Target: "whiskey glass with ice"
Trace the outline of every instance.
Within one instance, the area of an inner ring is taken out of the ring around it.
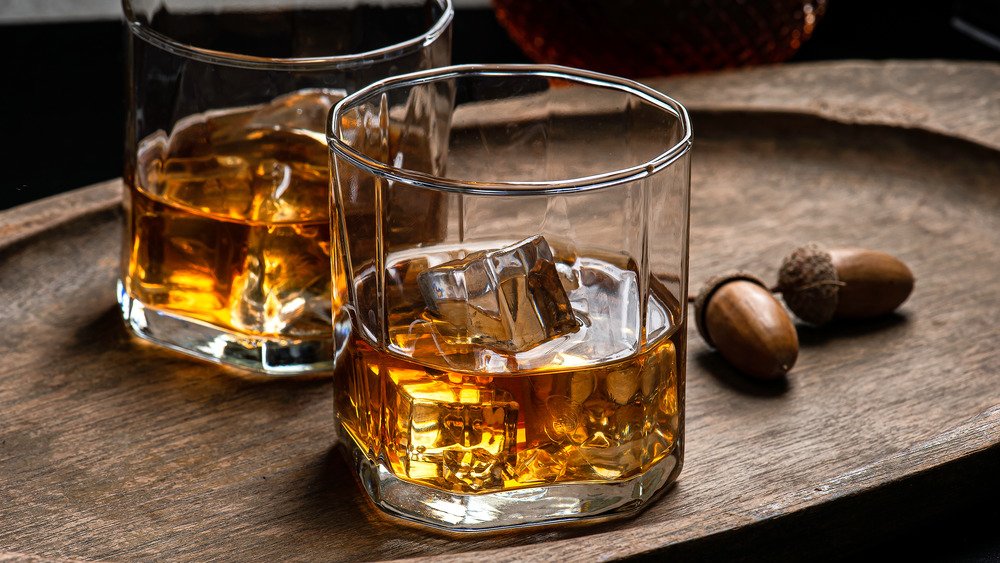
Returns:
[[[382,80],[340,101],[333,110],[327,132],[333,163],[333,207],[339,250],[336,267],[346,273],[344,307],[353,329],[334,377],[339,438],[368,496],[381,510],[417,523],[454,531],[475,531],[632,514],[662,492],[679,475],[683,454],[691,127],[684,107],[665,95],[632,81],[563,67],[524,65],[462,65]],[[437,201],[432,222],[423,201]],[[421,227],[425,236],[418,241],[411,234]],[[433,111],[447,119],[426,120]]]
[[[297,1],[213,0],[122,0],[129,29],[128,102],[124,180],[124,235],[118,295],[126,325],[136,334],[152,342],[215,362],[275,376],[330,372],[338,352],[333,333],[343,342],[349,327],[336,299],[331,271],[330,190],[329,157],[324,134],[329,111],[343,96],[386,76],[450,64],[452,0],[338,2],[334,0]]]

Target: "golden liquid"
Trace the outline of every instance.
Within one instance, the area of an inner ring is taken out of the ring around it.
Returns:
[[[331,304],[331,233],[329,221],[329,158],[323,134],[323,117],[335,99],[320,90],[281,98],[273,105],[215,112],[182,121],[168,139],[163,133],[142,140],[137,150],[136,170],[128,176],[125,283],[128,293],[148,307],[181,314],[241,333],[306,337],[329,337],[334,308]],[[277,124],[266,114],[301,106],[314,123]]]
[[[339,275],[334,289],[331,270],[338,265],[336,239],[331,235],[329,150],[323,133],[328,112],[340,96],[327,90],[304,90],[282,96],[265,105],[214,111],[181,119],[169,137],[161,131],[139,142],[134,170],[127,172],[126,224],[123,280],[128,293],[148,307],[204,321],[233,332],[255,335],[321,339],[328,338],[346,285]],[[434,192],[411,190],[395,195],[386,202],[391,214],[406,209],[411,221],[399,221],[392,237],[400,242],[436,240],[445,229],[443,198]],[[373,177],[357,175],[349,179],[357,188],[345,197],[346,221],[350,224],[352,256],[373,252],[376,226]],[[395,128],[386,134],[385,159],[405,157],[408,166],[428,170],[433,147],[415,124],[402,136]],[[364,141],[382,142],[380,130],[361,131]]]
[[[435,319],[414,312],[423,308],[419,302],[410,305],[391,308],[387,330],[392,353],[374,348],[356,332],[336,373],[335,402],[343,430],[372,460],[382,456],[393,473],[402,479],[456,492],[485,493],[551,483],[620,480],[638,475],[668,455],[676,455],[681,431],[686,330],[683,323],[663,326],[653,341],[645,343],[637,354],[610,361],[580,356],[578,350],[599,349],[608,342],[583,342],[603,338],[603,330],[580,331],[557,338],[541,355],[478,350],[490,356],[490,372],[447,369],[447,365],[473,366],[477,345],[434,328]],[[419,260],[407,260],[389,269],[389,279],[412,280],[422,265]],[[676,319],[677,302],[660,287],[652,289],[653,299]],[[402,285],[402,295],[414,298],[416,289]]]

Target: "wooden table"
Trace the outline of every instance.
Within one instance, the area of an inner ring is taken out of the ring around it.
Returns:
[[[692,332],[688,368],[686,461],[679,482],[634,520],[481,536],[450,537],[389,522],[369,505],[336,448],[330,380],[268,380],[205,364],[146,345],[126,335],[116,307],[115,284],[120,253],[120,182],[115,180],[0,213],[0,561],[133,560],[208,561],[363,561],[397,559],[448,561],[552,561],[643,558],[777,559],[794,555],[826,560],[859,553],[880,538],[986,496],[1000,494],[1000,345],[1000,64],[928,62],[846,62],[796,65],[648,81],[688,105],[694,122],[691,287],[723,269],[748,268],[771,280],[783,255],[803,242],[866,246],[894,254],[908,263],[918,279],[913,295],[896,314],[875,321],[837,324],[821,329],[800,326],[801,359],[786,379],[770,384],[753,383],[735,373]]]

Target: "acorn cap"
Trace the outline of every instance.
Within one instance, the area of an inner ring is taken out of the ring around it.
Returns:
[[[784,259],[780,267],[777,288],[789,309],[802,320],[815,325],[825,324],[832,319],[837,308],[839,291],[841,284],[837,271],[830,254],[823,246],[817,243],[810,243],[794,250]]]
[[[715,292],[724,285],[732,281],[743,280],[751,282],[767,289],[766,284],[756,276],[748,272],[740,270],[735,270],[716,275],[710,278],[704,283],[698,293],[694,304],[696,325],[699,333],[705,342],[710,346],[714,348],[715,346],[705,326],[705,307],[708,303]]]

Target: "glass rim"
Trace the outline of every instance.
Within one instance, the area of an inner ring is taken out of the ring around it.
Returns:
[[[121,0],[124,17],[132,35],[148,42],[167,52],[188,58],[217,65],[270,70],[337,70],[354,68],[375,62],[403,57],[437,41],[448,28],[454,17],[453,0],[427,0],[436,2],[444,8],[440,17],[423,33],[407,40],[368,51],[343,55],[312,57],[262,57],[204,48],[181,42],[156,30],[138,19],[132,6],[132,0]]]
[[[689,116],[683,105],[665,94],[633,80],[592,71],[556,65],[540,64],[464,64],[442,67],[395,76],[377,81],[347,96],[334,105],[329,115],[327,127],[327,141],[329,148],[352,164],[377,176],[439,191],[456,192],[480,195],[531,195],[567,193],[599,189],[631,182],[657,173],[671,165],[692,148],[693,135]],[[390,165],[372,159],[343,142],[340,136],[342,132],[340,116],[361,99],[384,93],[395,88],[466,76],[514,76],[527,75],[558,79],[578,84],[617,90],[632,94],[674,115],[679,121],[683,130],[682,138],[669,148],[643,163],[598,174],[558,180],[534,181],[494,181],[460,180],[442,177]]]

